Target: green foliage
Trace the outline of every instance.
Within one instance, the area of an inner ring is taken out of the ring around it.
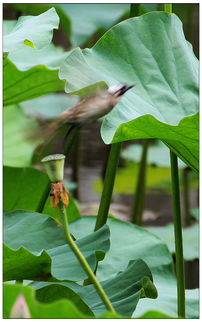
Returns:
[[[21,209],[33,211],[40,211],[43,209],[43,205],[40,204],[45,202],[46,198],[49,193],[49,187],[50,185],[48,177],[45,173],[36,169],[30,168],[22,168],[8,167],[4,167],[3,171],[4,179],[3,191],[4,199],[4,210],[7,211]]]
[[[107,222],[110,229],[110,249],[106,256],[104,261],[99,264],[97,272],[97,276],[101,280],[105,279],[107,274],[108,277],[113,276],[119,271],[125,269],[128,262],[129,261],[136,258],[141,258],[148,266],[151,270],[155,285],[158,291],[158,299],[142,299],[139,301],[133,316],[137,317],[157,307],[165,314],[175,317],[177,317],[177,292],[176,279],[174,273],[172,258],[166,245],[158,238],[144,229],[135,225],[112,218],[109,218]],[[73,234],[76,238],[80,238],[93,231],[96,218],[91,216],[85,216],[71,223],[70,227]],[[198,318],[199,312],[198,304],[199,300],[198,290],[186,290],[186,318]]]
[[[145,138],[158,138],[162,140],[186,163],[195,169],[198,169],[198,122],[197,118],[198,104],[198,63],[190,45],[185,40],[180,21],[176,16],[160,12],[152,12],[140,17],[129,19],[111,28],[97,43],[92,49],[81,50],[77,48],[72,51],[60,68],[60,78],[67,80],[66,89],[68,93],[78,94],[87,92],[97,82],[104,81],[108,86],[117,83],[117,79],[123,82],[137,85],[127,93],[113,111],[105,117],[102,127],[102,136],[105,143],[117,142],[134,139]],[[189,88],[187,84],[189,79]],[[186,64],[187,68],[183,69]]]
[[[80,297],[73,292],[71,293],[73,301],[68,298],[53,302],[54,303],[42,303],[36,300],[33,288],[29,286],[4,284],[4,289],[3,293],[4,295],[4,318],[9,318],[12,307],[16,299],[19,294],[23,294],[29,308],[31,314],[31,318],[76,318],[86,318],[84,317],[92,318],[92,314],[90,310]]]
[[[59,20],[54,8],[53,8],[39,16],[29,17],[21,17],[12,30],[10,22],[4,37],[4,52],[8,52],[8,54],[4,56],[4,71],[3,75],[4,83],[4,105],[10,105],[16,103],[51,92],[62,90],[64,86],[63,82],[58,79],[58,67],[64,57],[64,53],[60,51],[50,44],[53,33],[53,28],[58,28]]]
[[[4,58],[3,66],[3,81],[4,85],[3,90],[4,97],[3,98],[3,105],[9,105],[13,104],[33,98],[48,93],[56,91],[63,90],[65,84],[60,80],[58,78],[58,69],[51,69],[44,65],[38,65],[24,71],[17,68],[8,58]]]
[[[3,185],[4,209],[6,211],[11,211],[20,209],[39,212],[43,212],[44,214],[48,214],[53,218],[60,224],[61,220],[58,209],[50,207],[50,199],[49,195],[50,189],[50,182],[47,174],[43,172],[33,168],[26,168],[4,167],[4,181]],[[67,212],[68,220],[71,221],[77,219],[80,215],[79,211],[70,193],[69,194],[69,200],[70,202],[67,208]]]
[[[98,33],[98,35],[101,34],[118,21],[125,12],[129,10],[129,4],[80,4],[78,3],[73,5],[71,4],[32,4],[32,6],[25,4],[12,4],[11,6],[15,7],[16,9],[29,14],[39,14],[47,10],[52,7],[54,7],[58,14],[60,18],[60,24],[72,42],[74,46],[80,45],[87,41],[92,35]]]
[[[41,49],[46,46],[51,42],[53,34],[53,29],[58,28],[59,22],[59,18],[54,8],[51,9],[38,16],[21,16],[12,30],[4,36],[4,42],[3,46],[4,48],[4,52],[10,52],[22,49],[24,48],[24,45],[32,47],[32,48]]]
[[[34,279],[33,274],[34,273],[36,279],[43,279],[47,280],[51,275],[61,280],[66,279],[80,281],[85,279],[86,275],[74,254],[67,244],[62,227],[58,227],[54,221],[48,216],[33,212],[23,211],[16,211],[12,212],[7,212],[4,217],[5,243],[9,248],[7,253],[5,251],[4,270],[5,280],[20,279]],[[109,248],[109,230],[106,225],[96,232],[84,237],[76,242],[92,269],[94,270],[96,266],[96,260],[103,260],[105,253]],[[47,274],[45,276],[41,262],[46,257],[46,263],[43,261],[43,265]],[[36,264],[36,268],[33,268],[33,262]],[[18,255],[22,260],[18,262]],[[41,257],[36,260],[36,255]],[[36,270],[39,275],[35,275]],[[31,257],[33,257],[32,263]],[[7,254],[9,253],[9,258]],[[42,270],[40,275],[41,268]]]
[[[154,285],[151,280],[152,280],[152,276],[150,271],[145,263],[141,260],[137,260],[135,261],[131,261],[128,266],[124,271],[118,273],[116,276],[104,281],[101,283],[111,302],[117,313],[127,316],[131,316],[142,294],[147,297],[156,298],[157,296],[157,292]],[[59,285],[65,289],[69,288],[77,292],[84,301],[92,310],[97,317],[102,313],[104,313],[106,309],[100,299],[94,287],[95,286],[90,285],[82,287],[74,283],[67,282],[53,283],[34,282],[32,285],[36,290],[36,296],[40,290],[46,294],[45,288],[48,288],[49,290],[54,291],[54,288]],[[143,279],[148,281],[148,283],[142,283]],[[63,294],[59,295],[62,299]]]
[[[130,5],[123,4],[8,4],[22,11],[34,15],[20,17],[18,21],[4,21],[4,106],[4,211],[4,235],[5,239],[4,252],[4,282],[4,317],[9,319],[11,309],[19,294],[24,294],[32,318],[124,318],[128,317],[145,318],[175,318],[177,314],[177,301],[176,282],[171,254],[174,250],[172,226],[160,228],[145,229],[113,218],[108,218],[108,225],[94,232],[95,218],[91,216],[81,217],[73,198],[69,195],[70,201],[67,212],[71,232],[76,239],[77,244],[100,281],[117,313],[107,312],[93,285],[83,285],[86,275],[66,241],[58,208],[50,208],[50,184],[46,174],[33,168],[29,168],[36,143],[30,143],[26,137],[27,131],[35,131],[37,123],[26,115],[35,115],[51,118],[77,102],[77,98],[53,93],[64,89],[66,80],[66,92],[71,94],[86,95],[97,89],[120,83],[137,84],[134,88],[126,94],[112,112],[104,118],[101,133],[105,143],[120,142],[135,139],[159,138],[187,164],[194,169],[198,170],[198,62],[189,43],[185,40],[181,24],[177,16],[159,12],[153,12],[139,17],[128,19],[103,33],[117,22],[128,17]],[[59,16],[61,25],[72,44],[83,44],[89,48],[99,37],[103,36],[92,49],[83,49],[77,48],[67,53],[62,49],[52,44],[53,29],[57,29],[59,24]],[[185,250],[185,259],[193,259],[199,255],[195,240],[198,230],[198,224],[184,230]],[[186,290],[186,318],[198,318],[198,290]],[[164,173],[149,166],[148,185],[170,179],[170,169],[163,169]],[[157,5],[141,4],[136,7],[136,15],[157,9]],[[137,170],[137,165],[129,163],[127,181],[131,182],[131,171]],[[149,161],[166,166],[160,159],[159,150],[155,150],[158,160],[149,157]],[[28,280],[29,286],[12,283],[16,280]],[[116,186],[120,185],[119,179],[123,174],[121,169],[118,174]],[[126,193],[127,187],[124,182],[121,187]],[[157,306],[162,312],[154,311]],[[60,80],[58,75],[60,69]]]
[[[43,303],[39,302],[38,298],[40,298],[39,292],[35,292],[31,286],[25,286],[18,284],[16,285],[4,284],[3,294],[4,296],[3,308],[4,314],[4,318],[9,318],[12,307],[16,299],[19,294],[23,294],[31,314],[31,318],[55,318],[60,319],[64,318],[68,319],[73,318],[83,318],[88,319],[92,318],[92,313],[85,303],[81,299],[78,294],[75,298],[75,293],[67,293],[67,290],[65,290],[65,296],[71,294],[71,301],[69,298],[65,299],[58,300],[50,303]],[[171,317],[162,313],[155,311],[151,311],[137,318],[171,318]],[[128,318],[130,317],[120,315],[116,313],[106,312],[105,313],[96,318]],[[64,287],[63,290],[64,293]]]

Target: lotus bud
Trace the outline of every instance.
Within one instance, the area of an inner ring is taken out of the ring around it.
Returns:
[[[16,318],[20,319],[25,318],[23,319],[30,318],[31,318],[30,312],[28,306],[26,302],[23,294],[19,294],[19,295],[14,303],[14,304],[11,310],[10,317],[11,318],[16,319]]]

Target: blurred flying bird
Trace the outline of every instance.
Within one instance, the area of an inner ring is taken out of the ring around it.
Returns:
[[[70,124],[73,126],[78,126],[86,124],[91,122],[109,113],[113,108],[119,101],[123,94],[135,85],[123,85],[115,85],[108,88],[108,90],[102,91],[98,93],[88,96],[82,100],[74,106],[67,109],[60,114],[53,120],[47,124],[43,127],[44,133],[41,134],[50,139],[50,135],[54,133],[58,128],[64,124]]]
[[[65,137],[65,141],[74,128],[78,128],[84,125],[102,117],[110,112],[119,101],[123,94],[133,87],[135,85],[129,85],[117,84],[119,85],[114,85],[108,88],[108,90],[104,90],[86,97],[77,104],[67,109],[60,114],[52,120],[43,122],[36,136],[42,137],[46,145],[53,138],[55,134],[64,124],[69,125]],[[31,136],[35,138],[35,134]]]

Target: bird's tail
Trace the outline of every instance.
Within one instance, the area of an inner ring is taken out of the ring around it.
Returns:
[[[61,119],[47,120],[43,120],[38,118],[37,121],[38,121],[38,125],[35,129],[30,132],[30,131],[31,130],[27,129],[26,137],[28,140],[29,141],[33,142],[40,141],[41,143],[48,144],[54,137],[57,133],[59,129],[64,123],[65,122]]]

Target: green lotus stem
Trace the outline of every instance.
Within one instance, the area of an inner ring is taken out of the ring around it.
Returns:
[[[113,308],[112,304],[109,299],[102,286],[91,269],[91,268],[85,258],[72,238],[69,230],[69,226],[67,218],[66,209],[62,203],[61,203],[59,207],[61,213],[63,218],[63,226],[65,231],[65,235],[68,243],[70,247],[76,256],[82,267],[86,273],[89,279],[92,283],[97,291],[107,310],[111,311],[111,312],[115,313],[115,309]]]
[[[184,203],[184,224],[185,226],[189,226],[191,224],[192,218],[191,220],[190,207],[190,200],[189,202],[190,192],[189,176],[189,172],[192,170],[188,167],[185,167],[182,171],[183,186],[184,190],[184,199],[183,197]]]
[[[139,225],[142,225],[143,215],[144,206],[145,192],[146,185],[145,183],[146,179],[147,161],[147,157],[149,144],[149,140],[144,140],[141,158],[139,165],[139,169],[136,187],[135,196],[131,212],[132,223]]]
[[[173,208],[174,234],[175,232],[175,242],[176,264],[177,287],[178,305],[178,316],[185,319],[185,284],[184,267],[183,252],[182,229],[181,219],[180,198],[179,184],[178,169],[177,156],[170,150],[171,173],[172,186]]]
[[[111,149],[109,155],[105,177],[103,189],[100,203],[97,217],[95,227],[95,231],[102,227],[107,221],[108,213],[110,205],[113,190],[116,172],[119,160],[121,148],[121,143],[116,143],[111,145]]]
[[[172,4],[164,4],[164,11],[168,13],[172,13]]]
[[[134,17],[139,16],[140,6],[140,4],[130,4],[130,17]]]

